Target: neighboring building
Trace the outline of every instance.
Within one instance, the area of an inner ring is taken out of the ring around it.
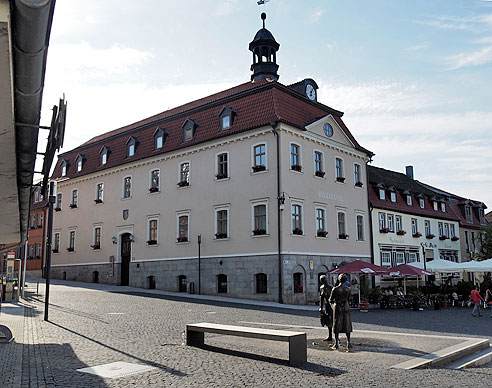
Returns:
[[[450,193],[423,183],[420,183],[426,188],[445,198],[447,205],[450,209],[459,219],[460,239],[460,244],[462,261],[467,261],[476,259],[480,257],[481,250],[481,246],[485,233],[485,229],[489,223],[486,218],[485,213],[486,205],[479,201],[464,198]]]
[[[427,261],[438,258],[457,262],[461,262],[459,234],[459,219],[447,204],[446,198],[424,187],[413,179],[413,168],[407,166],[407,174],[387,170],[369,165],[368,169],[369,191],[373,237],[373,244],[374,264],[390,267],[405,263],[422,262],[424,252]]]
[[[31,194],[31,209],[30,213],[27,252],[27,258],[26,271],[33,276],[41,276],[44,263],[45,254],[46,238],[47,205],[47,199],[44,199],[41,190],[41,186],[33,186]]]
[[[270,32],[262,27],[250,45],[253,57],[251,81],[96,137],[77,148],[60,156],[52,177],[58,182],[54,221],[52,277],[182,291],[205,293],[300,304],[318,301],[318,275],[341,263],[359,259],[370,261],[371,257],[366,168],[371,153],[359,145],[343,122],[342,113],[318,102],[316,96],[317,84],[310,78],[286,87],[278,82],[276,55],[279,46]],[[201,252],[200,265],[197,258],[199,248]],[[201,246],[196,242],[201,234]]]
[[[488,224],[492,223],[492,211],[490,212],[488,212],[485,216],[486,220],[490,223]]]

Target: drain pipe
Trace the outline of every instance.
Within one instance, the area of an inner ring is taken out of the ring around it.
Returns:
[[[280,135],[278,131],[278,121],[273,121],[269,123],[272,128],[272,132],[276,139],[276,150],[277,172],[276,176],[277,182],[277,228],[278,262],[278,289],[279,287],[278,303],[283,303],[283,298],[282,267],[281,246],[282,248],[281,231],[281,213],[283,204],[281,200],[282,196],[281,191],[280,159]]]

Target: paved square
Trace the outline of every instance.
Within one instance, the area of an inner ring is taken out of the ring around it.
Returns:
[[[77,369],[77,371],[85,373],[90,373],[101,377],[108,378],[116,378],[128,376],[149,371],[157,369],[154,367],[124,362],[112,362],[114,363],[105,364],[92,367]]]

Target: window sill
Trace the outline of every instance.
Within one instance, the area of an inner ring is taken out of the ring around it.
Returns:
[[[162,192],[159,190],[155,191],[148,191],[148,194],[151,195],[159,194]]]
[[[146,246],[149,247],[158,247],[159,245],[159,243],[154,244],[150,244],[146,243]]]
[[[214,241],[229,241],[230,239],[230,237],[225,237],[227,238],[214,238]]]
[[[257,235],[251,234],[251,237],[254,238],[261,238],[268,237],[271,235],[267,234],[263,234]]]
[[[290,233],[290,236],[297,237],[303,237],[306,235],[302,234],[298,234]]]
[[[270,170],[267,169],[263,170],[255,172],[251,171],[253,172],[250,172],[250,175],[257,175],[265,173],[268,173],[269,171]]]
[[[301,170],[302,171],[299,171],[291,169],[289,169],[289,171],[294,173],[303,175],[305,173]]]
[[[314,174],[313,177],[316,179],[318,179],[326,181],[326,177],[324,176],[322,177]]]
[[[191,184],[190,184],[186,186],[178,186],[177,188],[178,190],[182,190],[186,189],[191,188]]]
[[[190,241],[186,241],[180,242],[176,241],[176,245],[183,245],[190,244]]]
[[[338,241],[343,241],[347,242],[350,240],[347,238],[343,239],[341,238],[337,238]]]
[[[222,179],[215,178],[215,182],[219,182],[226,181],[230,180],[230,177],[225,177],[227,178],[220,178]]]
[[[131,195],[130,197],[124,197],[120,199],[123,201],[124,201],[132,199]]]
[[[322,236],[315,236],[315,239],[327,240],[328,239],[328,235],[324,237]]]
[[[340,181],[335,179],[335,183],[340,184],[346,185],[344,184],[346,184],[345,181]]]

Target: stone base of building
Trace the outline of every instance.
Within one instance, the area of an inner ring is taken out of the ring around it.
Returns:
[[[260,256],[204,258],[200,260],[200,276],[198,269],[198,259],[188,259],[136,261],[130,263],[129,274],[129,285],[137,288],[165,290],[164,291],[211,295],[274,302],[279,302],[279,263],[277,255],[264,255]],[[316,304],[319,300],[319,277],[343,262],[351,262],[358,258],[305,255],[282,255],[282,303],[291,304]],[[112,267],[106,263],[98,265],[57,266],[52,268],[51,278],[58,279],[117,285],[121,284],[120,274],[121,270],[119,262]]]

